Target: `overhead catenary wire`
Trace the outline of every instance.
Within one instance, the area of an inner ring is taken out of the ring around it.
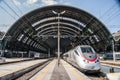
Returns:
[[[116,3],[112,5],[106,12],[102,14],[103,15],[98,18],[101,18],[99,19],[104,18],[103,22],[108,24],[109,23],[115,19],[116,19],[117,16],[120,16],[120,8],[116,7],[119,5],[116,5]],[[120,28],[119,25],[114,26],[112,25],[113,26],[108,26],[108,28]]]
[[[112,15],[116,16],[113,14],[115,14],[113,10],[115,10],[116,6],[116,3],[112,5],[113,6],[109,8],[100,18],[101,18],[107,15],[107,16]],[[8,5],[5,1],[5,0],[2,1],[15,13],[13,14],[17,14],[15,15],[20,16]],[[107,21],[108,21],[114,17],[112,16],[110,16],[110,17],[105,20]],[[19,11],[22,13],[22,12],[19,8],[19,7],[14,4]],[[27,17],[25,15],[25,19],[30,23],[31,23]],[[14,3],[13,0],[11,1]],[[109,20],[107,20],[107,19],[108,19]],[[31,24],[31,26],[32,26],[32,25]]]
[[[23,14],[22,10],[13,2],[13,0],[12,1],[12,2],[21,14]],[[30,24],[31,25],[27,24],[32,27],[33,27],[33,26],[29,19],[25,16],[24,17]]]
[[[111,14],[104,22],[107,22],[105,23],[110,22],[110,20],[116,19],[114,18],[120,15],[120,9],[117,10],[116,8],[116,11],[115,11],[112,13]]]
[[[1,10],[2,9],[9,15],[14,19],[16,20],[16,18],[11,14],[3,7],[0,5]]]
[[[119,13],[110,17],[105,21],[107,24],[111,21],[113,20],[118,16],[120,16],[120,11]],[[111,28],[116,29],[114,28],[119,29],[120,29],[120,25],[119,24],[117,25],[108,25],[108,28]]]
[[[23,14],[22,10],[15,4],[13,0],[11,0],[14,5],[18,10],[21,14]]]
[[[109,15],[110,11],[115,10],[113,9],[116,5],[116,3],[114,4],[106,11],[98,18],[104,18],[102,17],[106,16],[107,13],[107,17]]]
[[[9,5],[10,4],[8,4],[4,1],[3,1],[6,6],[16,15],[20,18],[20,17],[15,10],[12,9]],[[27,23],[22,19],[23,23],[27,24],[29,26],[33,26],[31,25],[30,25]],[[26,18],[28,22],[29,22],[27,18],[25,16],[25,20]],[[20,8],[19,10],[21,11]]]
[[[101,19],[101,18],[104,18],[105,19],[105,21],[102,22],[108,21],[109,19],[112,19],[112,16],[115,16],[117,12],[119,12],[119,10],[117,10],[118,9],[116,3],[111,6],[107,11],[105,11],[105,13],[102,14],[102,16],[99,17]],[[110,17],[109,17],[110,16]],[[106,18],[106,19],[105,19]]]
[[[13,2],[13,0],[12,1],[12,2],[21,14],[23,14],[22,10]],[[33,27],[32,24],[26,16],[23,17],[31,24],[29,25]]]
[[[106,25],[110,27],[108,28],[120,28],[120,25]]]
[[[9,5],[4,1],[6,0],[3,0],[3,2],[8,8],[12,10],[14,14],[15,14],[19,17],[20,17]]]
[[[24,21],[22,22],[29,26],[32,30],[34,30],[32,27],[32,26],[31,22],[29,20],[25,15],[23,20],[23,18],[20,20]],[[20,17],[17,13],[17,12],[13,10],[15,9],[11,9],[13,8],[8,5],[10,4],[8,4],[4,1],[3,1],[6,6],[16,15],[19,17]],[[28,22],[27,24],[24,20],[25,18],[27,22],[28,20]],[[22,12],[20,9],[18,10],[21,11]],[[18,7],[16,8],[18,9]],[[29,23],[30,23],[30,24],[29,25]],[[35,41],[36,41],[36,40],[35,39]],[[30,26],[31,26],[31,27],[30,27]]]

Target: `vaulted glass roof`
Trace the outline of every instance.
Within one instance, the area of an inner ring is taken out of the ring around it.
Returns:
[[[10,49],[21,50],[25,50],[48,52],[48,49],[55,50],[57,49],[57,41],[58,23],[60,27],[60,36],[61,40],[60,45],[62,51],[64,51],[70,49],[71,49],[72,43],[76,46],[79,45],[90,45],[92,46],[98,51],[105,48],[105,47],[110,45],[111,39],[110,41],[111,35],[111,34],[107,28],[96,18],[92,15],[80,9],[69,6],[61,5],[51,5],[53,6],[48,6],[40,8],[37,9],[28,13],[22,17],[11,26],[6,35],[7,36],[11,36],[9,40],[7,40],[7,43],[6,48],[12,50]],[[59,15],[59,16],[53,12],[61,13],[62,12],[64,11],[64,13]],[[59,19],[59,23],[58,21]]]

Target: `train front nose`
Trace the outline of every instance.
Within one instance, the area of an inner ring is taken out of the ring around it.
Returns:
[[[100,63],[91,63],[93,64],[88,64],[84,67],[86,67],[86,69],[91,70],[100,70],[101,68]]]

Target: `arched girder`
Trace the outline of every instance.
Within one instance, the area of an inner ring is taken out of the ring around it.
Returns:
[[[37,29],[36,27],[36,31],[38,31],[45,27],[46,26],[50,26],[58,24],[57,22],[50,22],[52,23],[48,23],[38,27]],[[59,22],[60,25],[67,25],[74,28],[78,29],[78,31],[82,31],[80,28],[72,24],[63,22]]]
[[[49,33],[54,32],[58,33],[57,32],[57,29],[53,29],[55,30],[50,30],[45,32],[39,35],[49,35]],[[62,30],[59,32],[63,33],[61,32],[68,33],[71,35],[76,35],[76,34],[67,30]],[[57,35],[57,34],[56,33],[56,35]]]
[[[42,40],[41,42],[37,41],[35,38],[33,39],[31,38],[31,36],[29,36],[27,34],[24,34],[25,36],[21,40],[22,43],[26,39],[25,43],[26,43],[26,45],[29,45],[29,44],[27,44],[28,40],[30,39],[35,42],[34,43],[36,43],[38,44],[44,48],[44,50],[47,49],[48,47],[47,45],[43,44]],[[33,46],[34,44],[31,45],[34,48],[34,46]],[[27,39],[26,38],[27,38]],[[42,42],[42,43],[41,43]]]
[[[34,36],[34,38],[31,37],[33,36],[28,35],[28,33],[23,32],[21,33],[25,36],[22,37],[21,41],[25,40],[26,36],[27,37],[26,42],[26,44],[29,39],[30,39],[35,42],[42,46],[43,47],[47,49],[49,47],[47,45],[43,44],[45,42],[40,41],[42,42],[37,41]],[[20,36],[20,35],[19,34],[19,36]],[[18,37],[17,36],[17,38],[18,38]]]
[[[61,32],[61,35],[63,35],[74,36],[66,32]],[[56,32],[50,32],[46,34],[52,35],[56,35],[58,33]]]
[[[78,34],[78,33],[82,32],[77,29],[68,25],[62,24],[60,24],[60,28],[65,28],[74,32]],[[59,27],[58,26],[57,22],[56,24],[52,25],[48,25],[44,27],[43,28],[38,30],[37,32],[39,33],[49,28],[50,29],[51,27],[51,29]]]
[[[85,26],[83,23],[71,18],[65,17],[48,17],[50,18],[46,18],[36,22],[37,23],[32,24],[33,27],[36,27],[41,24],[43,25],[43,23],[46,24],[48,22],[56,22],[59,18],[60,21],[64,20],[64,22],[68,22],[74,24],[75,25],[79,25],[81,29]]]
[[[43,33],[47,31],[57,29],[57,26],[54,26],[50,27],[43,29],[37,33],[39,34]],[[68,27],[60,26],[60,30],[62,30],[62,29],[70,31],[78,35],[79,33],[79,32],[72,29]]]
[[[32,21],[32,23],[34,23],[38,21],[39,20],[41,20],[45,18],[51,17],[55,16],[53,17],[57,17],[57,15],[56,15],[52,12],[53,10],[58,11],[60,10],[63,11],[65,10],[66,11],[65,14],[60,15],[63,17],[66,17],[74,19],[79,21],[85,24],[87,23],[88,19],[92,18],[91,17],[91,16],[85,14],[84,11],[82,12],[77,11],[77,9],[74,9],[74,12],[73,9],[69,9],[65,8],[67,9],[63,8],[59,8],[57,7],[55,8],[49,8],[49,10],[44,10],[43,12],[43,9],[41,13],[36,11],[35,16],[31,16],[31,15],[27,17],[32,17],[30,18]],[[79,14],[80,13],[82,14]],[[83,17],[83,18],[82,19],[82,17]]]
[[[63,35],[74,36],[70,34],[65,32],[61,32],[61,35]],[[55,32],[53,32],[48,34],[53,35],[57,32],[53,33]]]

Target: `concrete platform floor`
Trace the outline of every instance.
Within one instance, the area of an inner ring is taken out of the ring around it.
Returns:
[[[101,64],[104,65],[113,67],[118,68],[120,68],[120,60],[112,61],[114,60],[100,60]]]
[[[34,65],[40,63],[41,63],[47,60],[48,59],[43,59],[41,60],[34,60],[26,62],[15,63],[13,64],[0,65],[0,77],[13,73],[17,71],[19,71]]]
[[[64,67],[60,62],[59,66],[58,63],[56,64],[54,69],[50,80],[70,80],[70,78],[66,71]]]
[[[55,59],[43,69],[40,71],[34,76],[29,80],[91,80],[89,78],[82,73],[76,69],[74,68],[69,64],[63,60],[60,60],[60,63],[58,67],[57,59]]]
[[[27,60],[32,59],[30,58],[5,58],[5,62],[12,62],[16,61]]]

